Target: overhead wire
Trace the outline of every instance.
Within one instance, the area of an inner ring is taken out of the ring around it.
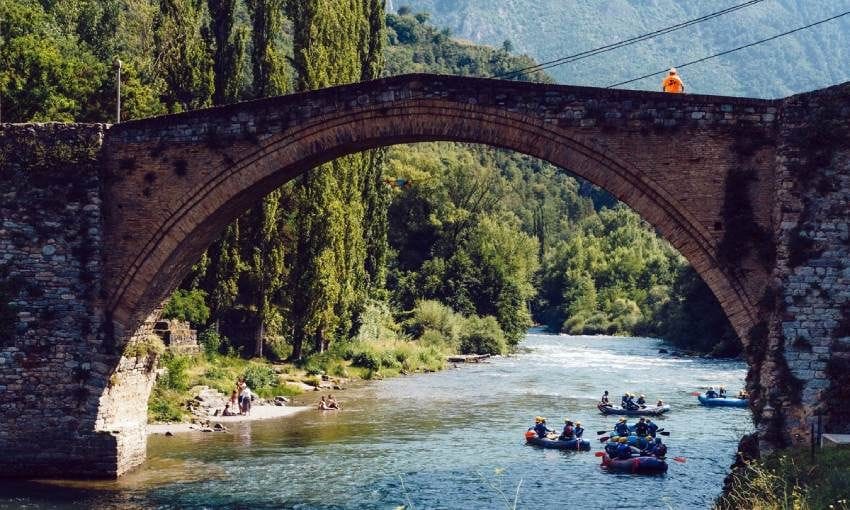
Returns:
[[[762,2],[765,0],[751,0],[680,23],[613,43],[531,66],[490,76],[495,79],[508,79],[537,72],[554,67],[573,62],[621,48],[683,29],[705,21],[719,17]]]
[[[679,69],[748,48],[774,40],[779,38],[829,22],[850,14],[850,10],[843,13],[803,26],[763,39],[747,44],[688,62],[674,66]],[[612,88],[628,84],[667,72],[668,68],[644,75],[639,77],[609,85],[605,88]]]

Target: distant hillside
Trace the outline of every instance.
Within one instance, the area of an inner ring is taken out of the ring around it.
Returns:
[[[505,40],[510,40],[517,52],[527,53],[538,61],[547,61],[652,31],[742,3],[742,0],[396,0],[388,3],[396,9],[407,4],[415,11],[429,11],[432,23],[450,29],[454,35],[479,43],[500,47]],[[745,44],[850,10],[850,0],[767,0],[761,3],[683,30],[596,57],[554,68],[548,71],[560,83],[605,86]],[[850,15],[838,20],[752,48],[686,68],[682,72],[690,92],[774,98],[850,81],[850,19]],[[656,90],[660,81],[659,77],[631,84],[632,88]]]

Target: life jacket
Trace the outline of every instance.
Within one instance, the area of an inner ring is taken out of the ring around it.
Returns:
[[[617,448],[617,457],[621,459],[626,459],[631,458],[632,454],[631,447],[626,444],[620,444]]]
[[[629,429],[626,423],[619,423],[615,426],[615,430],[619,436],[625,436],[629,435]]]
[[[574,432],[576,438],[581,438],[583,434],[584,430],[582,427],[575,427]]]
[[[572,439],[574,436],[574,430],[572,426],[568,425],[566,426],[565,426],[562,432],[562,437],[568,439]]]
[[[635,427],[635,431],[636,435],[640,437],[644,437],[647,435],[647,431],[648,427],[646,423],[644,423],[638,422]]]
[[[677,75],[667,75],[662,82],[662,91],[670,93],[684,93],[684,85],[682,79]]]
[[[657,444],[653,449],[653,454],[657,457],[665,457],[667,452],[667,446],[664,444]]]
[[[541,423],[539,423],[534,426],[534,430],[540,438],[545,438],[547,435],[549,431],[545,424]]]

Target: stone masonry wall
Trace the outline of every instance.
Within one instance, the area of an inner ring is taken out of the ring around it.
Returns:
[[[762,427],[761,434],[778,445],[806,443],[816,414],[826,414],[826,432],[850,433],[850,409],[846,404],[850,398],[850,84],[785,99],[781,137],[777,161],[777,200],[775,214],[777,257],[771,301],[776,318],[767,327],[768,336],[759,390],[765,398],[757,411],[771,427]]]
[[[111,432],[97,432],[94,425],[100,398],[118,359],[111,347],[100,286],[102,279],[102,239],[100,151],[106,127],[102,125],[74,125],[54,124],[12,125],[0,125],[0,331],[0,472],[0,476],[97,476],[119,472],[119,463],[125,444],[139,442]]]

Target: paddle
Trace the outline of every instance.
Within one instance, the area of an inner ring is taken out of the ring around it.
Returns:
[[[684,463],[688,460],[686,458],[682,457],[673,457],[673,460],[680,463]]]
[[[597,435],[605,434],[611,431],[607,430],[600,430],[602,431],[597,431]]]
[[[605,453],[601,451],[596,451],[594,455],[597,457],[602,457],[606,454]]]
[[[691,392],[690,395],[693,396],[701,396],[701,393],[699,392]]]

